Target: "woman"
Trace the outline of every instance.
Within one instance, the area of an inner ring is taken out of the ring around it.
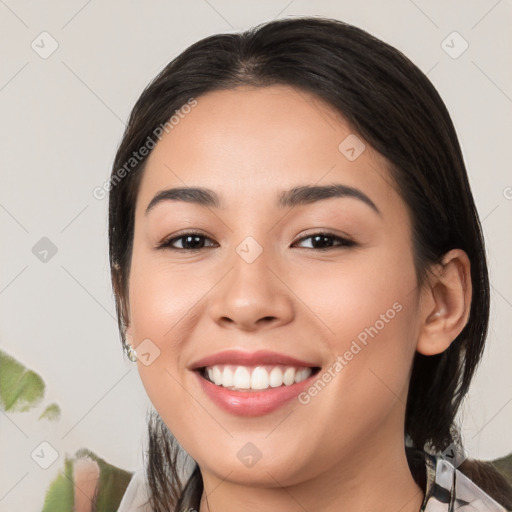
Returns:
[[[119,510],[134,510],[141,496],[146,511],[302,510],[389,511],[507,510],[512,506],[512,492],[504,477],[489,464],[466,460],[454,419],[483,352],[489,313],[489,287],[483,239],[455,130],[441,98],[424,74],[397,50],[345,22],[317,17],[277,20],[243,33],[212,36],[197,42],[172,61],[143,92],[132,112],[112,170],[109,213],[110,261],[122,342],[131,359],[138,362],[139,374],[156,411],[150,423],[146,489],[135,474]],[[183,454],[191,456],[190,472],[183,467]]]

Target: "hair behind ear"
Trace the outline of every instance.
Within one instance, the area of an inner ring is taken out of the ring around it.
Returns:
[[[111,279],[115,297],[115,303],[117,315],[118,327],[123,347],[126,349],[125,331],[128,324],[128,306],[126,294],[123,285],[123,276],[121,267],[118,263],[114,263],[111,268]]]

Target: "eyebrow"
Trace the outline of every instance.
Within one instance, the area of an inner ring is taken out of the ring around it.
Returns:
[[[378,215],[382,215],[380,211],[373,201],[359,189],[341,184],[333,184],[324,186],[315,186],[307,185],[295,187],[289,190],[283,191],[278,195],[277,206],[280,208],[289,208],[313,203],[332,198],[354,198],[359,200],[374,210]],[[165,201],[182,201],[196,204],[207,207],[222,208],[222,203],[218,195],[211,189],[200,187],[180,187],[159,191],[150,202],[146,209],[145,216],[158,204]]]

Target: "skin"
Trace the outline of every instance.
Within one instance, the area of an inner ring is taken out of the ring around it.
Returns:
[[[444,351],[467,323],[471,296],[468,256],[461,250],[449,251],[441,265],[435,266],[424,288],[418,288],[414,266],[409,213],[388,172],[385,159],[368,145],[358,158],[350,162],[337,146],[354,132],[346,121],[318,98],[285,86],[258,88],[244,86],[232,90],[212,92],[198,98],[198,104],[156,145],[147,162],[136,203],[134,240],[129,286],[127,339],[135,348],[148,337],[161,353],[149,366],[138,362],[140,376],[151,401],[181,445],[199,465],[205,486],[200,511],[342,511],[418,512],[425,495],[412,478],[405,456],[403,433],[408,385],[415,350],[429,356]],[[323,373],[365,328],[372,326],[397,302],[402,308],[330,382],[305,405],[294,400],[271,414],[250,418],[238,417],[220,409],[206,397],[188,366],[198,359],[225,349],[257,350],[268,349],[318,363]],[[332,198],[286,209],[276,207],[277,192],[301,185],[324,185],[336,183],[355,187],[365,193],[380,210],[380,215],[356,197]],[[222,198],[224,208],[206,207],[183,201],[162,201],[145,215],[148,204],[159,191],[185,185],[211,188]],[[205,236],[197,252],[179,250],[187,240],[175,240],[176,250],[155,248],[162,240],[176,237],[189,228]],[[249,235],[264,249],[260,256],[249,265],[235,249]],[[355,240],[356,246],[340,246],[336,238],[327,239],[332,248],[321,251],[310,236],[320,232]],[[248,441],[256,446],[262,457],[253,467],[245,467],[236,454]]]
[[[100,468],[96,461],[86,458],[76,460],[73,470],[74,492],[74,512],[92,512],[95,504],[95,494],[97,490],[100,474]]]

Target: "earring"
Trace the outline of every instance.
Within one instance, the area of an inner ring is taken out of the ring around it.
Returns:
[[[137,361],[137,354],[134,348],[133,348],[131,344],[127,344],[127,354],[130,361],[135,362]]]

